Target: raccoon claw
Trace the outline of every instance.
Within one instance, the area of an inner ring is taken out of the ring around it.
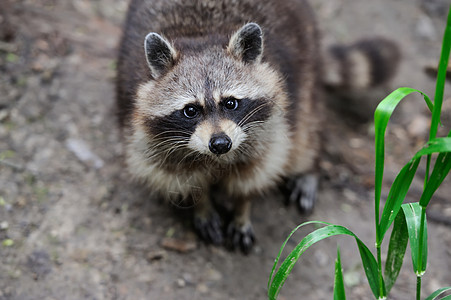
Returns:
[[[239,247],[244,254],[249,254],[252,248],[255,241],[255,237],[252,226],[250,223],[242,226],[238,226],[234,221],[228,226],[227,233],[227,239],[228,247],[233,250]]]
[[[318,180],[315,175],[307,175],[302,177],[294,178],[288,182],[287,187],[289,191],[288,198],[287,198],[289,203],[296,202],[298,208],[301,213],[308,214],[312,212],[316,201],[317,196]]]
[[[215,213],[213,213],[208,217],[195,216],[194,221],[194,226],[197,233],[200,238],[208,243],[215,245],[221,245],[224,239],[222,230],[221,221],[220,217]]]

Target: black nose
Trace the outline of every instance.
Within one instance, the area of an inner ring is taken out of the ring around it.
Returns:
[[[209,148],[211,152],[218,155],[227,153],[231,148],[232,144],[232,142],[230,138],[225,134],[220,134],[216,135],[213,135],[209,143]]]

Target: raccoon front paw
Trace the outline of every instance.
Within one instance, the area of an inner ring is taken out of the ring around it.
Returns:
[[[255,237],[253,229],[251,223],[247,223],[244,225],[239,225],[235,222],[231,222],[227,229],[227,244],[228,248],[233,249],[240,248],[244,254],[249,254],[253,246],[255,241]]]
[[[288,189],[287,202],[290,203],[296,202],[298,208],[301,213],[308,214],[312,212],[316,201],[317,195],[318,183],[318,179],[316,175],[306,175],[290,179],[287,183],[287,191]]]
[[[195,230],[200,238],[206,242],[216,245],[221,245],[224,239],[222,229],[222,223],[220,218],[216,212],[211,212],[208,217],[197,215],[194,218],[194,226]]]

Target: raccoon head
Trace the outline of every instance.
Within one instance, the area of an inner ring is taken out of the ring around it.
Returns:
[[[261,28],[256,23],[249,23],[234,33],[229,39],[213,36],[176,40],[174,45],[157,33],[150,33],[146,36],[144,48],[150,72],[150,79],[140,86],[137,93],[134,116],[135,126],[146,133],[149,140],[149,154],[159,156],[166,162],[180,163],[185,162],[200,161],[204,158],[216,162],[239,162],[260,155],[266,142],[271,139],[276,120],[284,109],[286,99],[280,75],[266,63],[262,62],[263,48],[263,36]]]

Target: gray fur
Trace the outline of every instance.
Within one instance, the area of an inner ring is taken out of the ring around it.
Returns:
[[[224,231],[229,245],[240,248],[247,253],[251,249],[254,239],[250,215],[251,201],[287,178],[292,178],[294,183],[287,197],[294,198],[304,210],[311,211],[316,195],[317,182],[312,180],[321,146],[319,134],[323,114],[319,79],[321,75],[317,28],[310,6],[303,0],[271,0],[267,1],[247,0],[193,0],[188,3],[182,0],[132,0],[130,7],[120,48],[117,82],[118,107],[125,134],[127,159],[130,171],[134,176],[171,201],[191,201],[196,203],[194,227],[202,238],[213,243],[222,243]],[[234,203],[234,219],[222,232],[221,224],[210,200],[213,188],[221,190],[221,194]],[[219,136],[227,137],[227,149],[212,151],[212,137]],[[233,105],[227,110],[227,100],[238,101],[237,109],[250,109],[238,119]],[[186,107],[196,111],[189,120],[183,117]],[[144,50],[141,43],[145,36]]]

